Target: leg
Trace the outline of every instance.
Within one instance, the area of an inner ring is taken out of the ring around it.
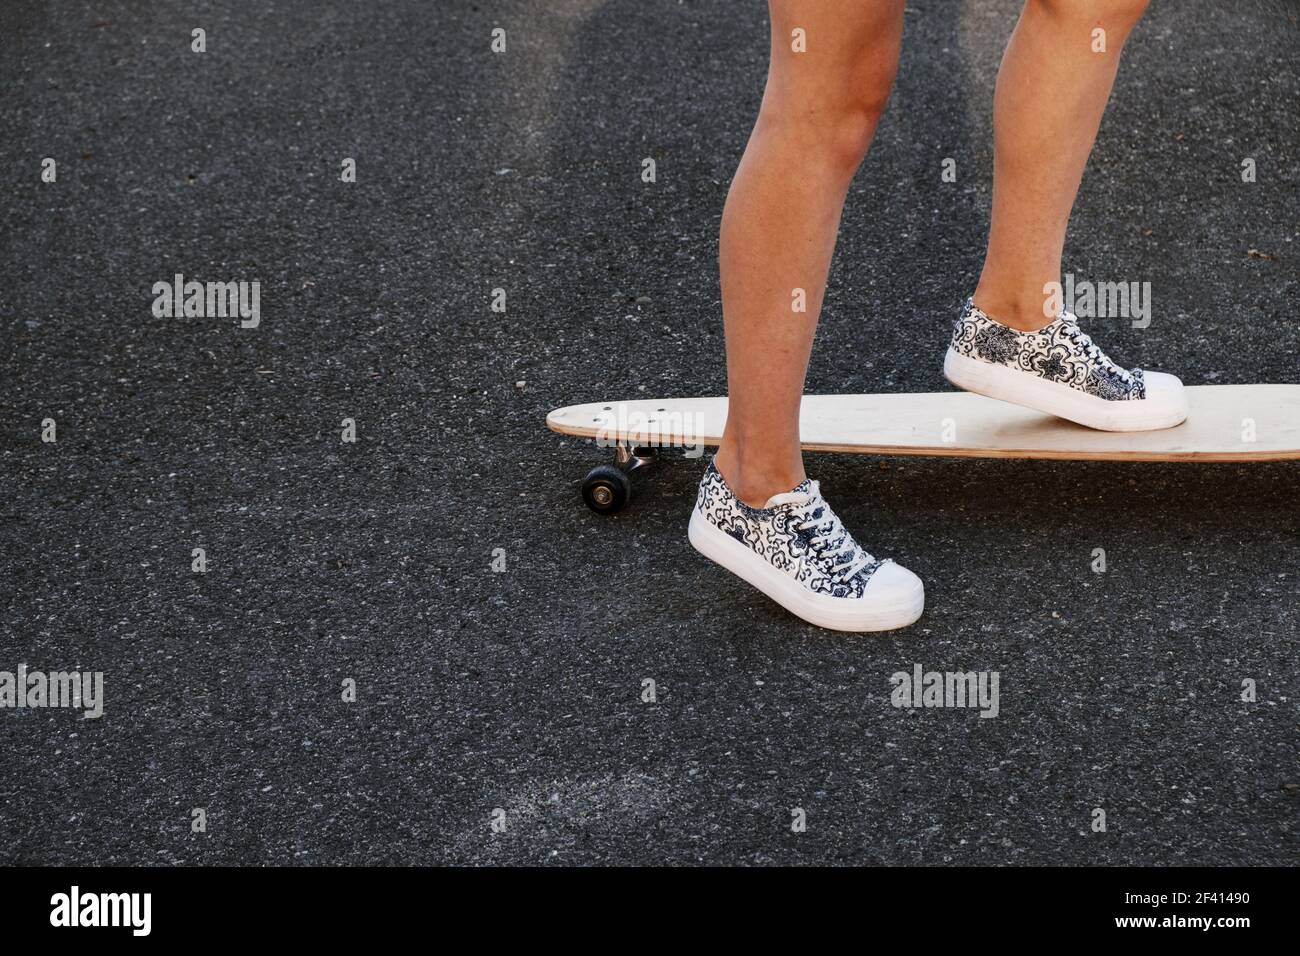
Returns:
[[[769,73],[760,113],[728,195],[721,224],[720,267],[730,395],[729,414],[716,463],[732,490],[745,503],[760,506],[772,495],[790,490],[804,478],[798,427],[800,399],[844,200],[851,180],[867,150],[893,84],[903,27],[903,0],[839,0],[811,3],[794,0],[770,0],[771,42]],[[807,52],[792,50],[792,30],[804,30]],[[795,289],[805,290],[806,312],[793,311]]]
[[[948,380],[962,388],[1104,430],[1139,431],[1175,427],[1187,418],[1187,399],[1181,381],[1173,374],[1121,367],[1100,349],[1069,313],[1045,314],[1060,301],[1045,288],[1061,281],[1061,259],[1068,218],[1113,83],[1122,46],[1145,8],[1145,0],[1028,0],[1004,56],[995,94],[995,148],[993,211],[985,264],[972,300],[957,321],[943,369]]]
[[[1061,259],[1068,219],[1114,80],[1123,43],[1145,9],[1146,0],[1028,0],[1005,52],[997,82],[994,112],[995,146],[993,209],[985,264],[974,295],[975,305],[1004,324],[1028,332],[1048,325],[1055,316],[1044,315],[1045,284],[1061,282]],[[1105,30],[1105,52],[1093,52],[1095,28]]]

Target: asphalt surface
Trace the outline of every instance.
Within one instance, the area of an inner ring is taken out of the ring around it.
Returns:
[[[917,626],[888,636],[826,634],[804,625],[691,551],[684,531],[702,463],[668,456],[625,513],[601,519],[580,504],[577,481],[608,454],[543,428],[548,409],[587,400],[722,393],[724,370],[715,260],[719,211],[762,92],[767,23],[760,3],[660,2],[110,3],[5,3],[0,14],[0,402],[1,669],[103,671],[104,716],[88,720],[67,709],[0,709],[0,863],[1157,863],[1294,863],[1296,857],[1299,463],[1187,466],[809,456],[809,468],[859,539],[925,578],[929,605]],[[1153,323],[1084,322],[1114,357],[1198,382],[1300,382],[1300,112],[1296,4],[1157,0],[1135,33],[1075,212],[1065,265],[1082,278],[1152,283]],[[951,319],[978,274],[990,196],[992,81],[1016,5],[916,0],[895,95],[850,200],[808,385],[810,391],[936,391]],[[923,669],[998,671],[1001,713],[891,707],[891,673]],[[261,282],[261,326],[221,317],[155,318],[152,285],[185,278]],[[940,182],[942,158],[957,159],[958,182]],[[640,181],[642,158],[657,160],[657,183]],[[357,182],[339,181],[344,157],[357,159]],[[207,30],[207,53],[190,52],[193,28]],[[1257,160],[1257,182],[1240,181],[1242,158]],[[493,27],[506,29],[506,53],[490,52]],[[807,832],[791,832],[792,807],[807,811]],[[56,159],[57,181],[40,181],[42,158]],[[342,419],[356,420],[357,442],[340,442]]]

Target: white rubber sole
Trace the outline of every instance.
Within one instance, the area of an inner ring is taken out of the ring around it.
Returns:
[[[1148,397],[1140,400],[1107,400],[1029,373],[962,355],[950,347],[945,358],[944,373],[949,382],[962,389],[1060,417],[1098,430],[1115,431],[1144,431],[1174,427],[1186,419],[1188,408],[1181,381],[1173,375],[1157,372],[1144,372]]]
[[[917,575],[891,562],[885,563],[872,576],[862,598],[838,598],[810,591],[709,522],[698,510],[693,510],[689,526],[689,539],[693,547],[706,557],[735,574],[802,619],[819,627],[840,631],[871,632],[896,629],[912,624],[921,616],[924,606],[924,587]]]

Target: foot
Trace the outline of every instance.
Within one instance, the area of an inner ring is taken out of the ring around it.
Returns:
[[[857,545],[820,494],[817,482],[806,479],[789,492],[770,497],[763,508],[752,508],[737,499],[712,461],[702,480],[689,528],[690,542],[698,551],[759,589],[793,613],[816,626],[843,631],[882,631],[906,626],[920,618],[924,604],[924,589],[919,577],[889,560],[878,560]]]
[[[968,300],[957,321],[944,366],[945,377],[960,388],[1051,414],[1100,430],[1135,431],[1169,428],[1179,424],[1187,418],[1187,404],[1181,381],[1171,374],[1119,368],[1078,326],[1076,317],[1064,312],[1046,327],[1032,332],[1020,332],[994,320]]]

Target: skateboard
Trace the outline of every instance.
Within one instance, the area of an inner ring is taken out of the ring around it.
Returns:
[[[1105,432],[970,392],[814,395],[802,399],[800,429],[803,450],[878,455],[1009,458],[1104,461],[1226,462],[1300,459],[1300,384],[1241,384],[1186,387],[1190,414],[1185,422],[1173,428],[1140,432]],[[595,439],[599,445],[615,449],[615,464],[598,466],[582,482],[582,498],[593,511],[604,514],[620,511],[632,497],[632,479],[655,461],[661,448],[683,447],[689,457],[702,455],[705,447],[719,445],[727,412],[727,398],[706,397],[588,403],[555,409],[547,415],[547,426],[557,433]]]

